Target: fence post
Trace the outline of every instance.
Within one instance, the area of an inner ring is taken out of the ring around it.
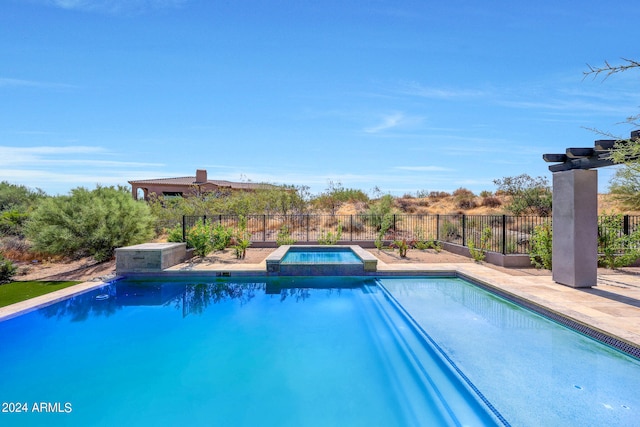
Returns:
[[[350,217],[350,241],[353,241],[353,214],[351,214]]]
[[[186,242],[186,217],[184,214],[182,217],[182,242]]]
[[[462,214],[462,246],[466,246],[466,215],[464,214]]]
[[[436,214],[436,241],[440,241],[440,214]]]
[[[306,216],[306,242],[309,242],[309,238],[310,220],[310,216],[308,213]]]
[[[503,214],[502,217],[502,254],[505,255],[506,255],[506,215]]]
[[[630,220],[629,215],[624,215],[623,220],[623,231],[624,235],[629,235],[630,231]]]
[[[263,214],[263,242],[266,242],[266,234],[267,230],[266,223],[266,214]]]
[[[393,228],[395,234],[396,231],[396,214],[394,214],[393,217]]]

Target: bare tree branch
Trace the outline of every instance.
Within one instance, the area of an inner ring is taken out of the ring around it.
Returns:
[[[606,80],[610,75],[628,70],[628,69],[640,67],[640,61],[633,60],[631,59],[621,58],[625,63],[618,65],[612,65],[606,60],[603,67],[594,67],[587,63],[588,71],[583,72],[585,78],[588,76],[593,76],[594,79],[601,75],[605,75],[604,76],[603,80]]]

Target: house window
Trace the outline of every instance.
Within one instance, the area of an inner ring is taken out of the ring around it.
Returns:
[[[165,198],[173,198],[182,197],[184,193],[180,192],[164,192],[162,193]]]

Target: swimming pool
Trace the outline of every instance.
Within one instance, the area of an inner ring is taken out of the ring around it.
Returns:
[[[525,426],[606,426],[636,426],[640,417],[640,361],[619,351],[574,331],[458,278],[394,278],[379,280],[407,314],[416,321],[469,379],[512,425]]]
[[[373,278],[271,278],[221,279],[210,278],[186,281],[123,280],[100,289],[0,323],[0,357],[0,402],[26,403],[27,413],[0,413],[1,425],[73,425],[112,426],[123,422],[127,425],[328,426],[496,425],[499,421],[455,372],[444,368],[444,363],[387,299]],[[34,404],[45,403],[53,412],[33,412]]]
[[[326,245],[308,245],[298,246],[282,245],[266,258],[267,273],[271,275],[290,276],[362,276],[375,272],[377,268],[377,258],[367,251],[356,245],[348,246]]]
[[[316,250],[312,251],[306,250],[294,250],[290,249],[282,259],[281,264],[348,264],[362,264],[362,260],[352,251],[348,249],[344,250]]]
[[[0,323],[0,402],[50,403],[54,413],[0,413],[1,425],[112,425],[116,423],[166,425],[496,425],[633,425],[640,417],[640,362],[457,278],[347,278],[258,277],[158,282],[154,280],[126,280]]]

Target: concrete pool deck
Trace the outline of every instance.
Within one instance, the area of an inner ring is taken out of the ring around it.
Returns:
[[[534,305],[542,307],[640,349],[640,275],[624,274],[617,272],[598,274],[597,287],[578,289],[556,284],[549,275],[514,275],[476,263],[386,263],[378,260],[377,273],[381,276],[397,274],[402,275],[433,275],[442,274],[463,276],[507,294],[527,301]],[[266,275],[266,259],[256,264],[240,263],[197,263],[191,262],[180,264],[163,271],[174,276],[193,276],[200,275],[235,276]],[[75,294],[85,292],[104,285],[104,282],[87,282],[67,288],[23,302],[0,308],[0,320],[12,317],[43,305],[47,305]]]

